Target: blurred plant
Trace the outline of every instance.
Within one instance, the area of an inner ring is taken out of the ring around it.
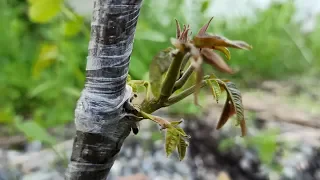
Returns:
[[[84,21],[84,18],[72,12],[63,1],[51,1],[41,0],[37,1],[7,0],[0,0],[0,7],[1,12],[0,21],[0,31],[3,35],[0,39],[0,55],[1,59],[0,64],[0,91],[5,95],[0,97],[0,101],[5,103],[0,104],[0,123],[8,125],[2,133],[13,133],[17,130],[22,131],[27,137],[27,134],[15,125],[14,119],[21,116],[26,123],[35,123],[39,126],[47,128],[64,124],[72,121],[73,114],[72,110],[75,102],[79,96],[80,92],[80,87],[83,86],[84,80],[83,68],[85,64],[84,58],[87,52],[87,44],[89,33]],[[30,126],[31,129],[36,126]],[[28,11],[25,10],[29,7]]]
[[[170,106],[184,99],[189,95],[194,94],[194,103],[198,106],[198,96],[199,90],[203,87],[208,86],[211,90],[215,99],[218,102],[220,94],[224,91],[226,91],[227,96],[223,111],[216,129],[220,129],[227,121],[230,117],[236,114],[237,118],[237,125],[240,125],[243,137],[246,133],[246,128],[241,95],[235,84],[227,80],[218,79],[214,74],[203,76],[202,63],[208,64],[223,72],[229,73],[233,73],[232,69],[226,64],[222,57],[212,50],[217,50],[223,52],[227,58],[230,58],[230,53],[228,47],[248,50],[252,47],[243,41],[233,41],[221,36],[207,34],[206,32],[212,19],[200,29],[197,35],[190,39],[190,29],[189,25],[184,25],[182,31],[178,21],[176,21],[176,38],[172,38],[171,41],[174,46],[161,51],[154,57],[150,65],[149,78],[151,82],[140,80],[132,80],[130,76],[126,82],[133,88],[133,91],[137,93],[138,86],[144,86],[146,95],[144,99],[141,103],[133,103],[135,96],[132,99],[132,107],[129,108],[138,121],[142,119],[148,119],[157,123],[162,129],[166,129],[166,152],[168,156],[177,148],[180,160],[184,158],[188,144],[187,142],[188,136],[183,129],[178,126],[182,121],[174,121],[170,122],[160,117],[149,114],[161,108]],[[189,81],[190,86],[186,88],[182,87]],[[197,78],[190,78],[194,71]],[[137,129],[133,127],[133,133],[138,133]]]
[[[271,170],[276,171],[280,171],[282,167],[279,162],[274,161],[277,157],[276,153],[280,150],[280,146],[278,146],[279,141],[278,140],[279,129],[268,129],[260,132],[252,136],[242,139],[242,141],[239,141],[239,144],[247,148],[254,149],[257,153],[261,162]],[[234,138],[230,138],[226,139],[223,139],[219,144],[219,150],[221,151],[225,151],[231,148],[235,145],[235,141]],[[282,145],[281,149],[285,149],[284,145],[283,147]]]

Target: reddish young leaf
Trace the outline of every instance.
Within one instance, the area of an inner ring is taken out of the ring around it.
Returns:
[[[176,38],[179,39],[181,35],[181,29],[180,24],[177,19],[175,19],[176,25]]]
[[[216,129],[220,129],[228,120],[230,117],[236,113],[235,109],[232,102],[231,101],[230,96],[229,98],[229,94],[228,96],[225,103],[223,110],[217,125]]]
[[[202,50],[201,48],[201,54],[203,57],[205,62],[206,62],[211,65],[212,65],[222,72],[228,73],[231,74],[233,73],[233,71],[226,63],[221,56],[211,50],[212,49],[207,48],[203,48]]]
[[[190,27],[191,26],[187,25],[188,26],[184,25],[184,28],[179,39],[183,41],[184,42],[186,42],[188,40],[188,36],[190,28]]]
[[[243,41],[237,41],[239,40],[233,41],[232,41],[224,37],[216,35],[204,35],[200,36],[198,35],[194,37],[193,42],[196,47],[201,48],[213,48],[216,46],[230,47],[247,50],[252,49],[252,46]]]
[[[212,16],[211,18],[207,24],[206,24],[202,27],[201,28],[198,33],[198,35],[203,36],[201,35],[205,35],[205,33],[207,30],[213,18]]]

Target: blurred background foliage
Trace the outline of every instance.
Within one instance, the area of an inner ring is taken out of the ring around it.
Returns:
[[[0,135],[12,135],[22,131],[27,136],[32,139],[41,137],[44,142],[52,143],[55,141],[42,129],[62,126],[73,121],[74,110],[76,102],[85,81],[85,70],[87,50],[90,34],[90,17],[78,13],[72,8],[76,5],[81,6],[80,1],[46,0],[0,0],[0,102]],[[249,52],[231,50],[232,59],[228,63],[239,72],[234,75],[223,75],[216,72],[219,76],[235,80],[245,87],[255,87],[263,80],[278,80],[301,76],[311,76],[316,77],[320,71],[320,22],[310,31],[302,31],[303,21],[294,21],[293,17],[296,11],[293,1],[286,1],[279,3],[273,3],[270,7],[263,9],[256,9],[253,17],[236,17],[228,19],[216,15],[208,31],[225,36],[231,39],[241,39],[254,46],[253,50]],[[175,18],[181,22],[190,24],[194,34],[199,27],[208,21],[212,15],[210,9],[216,1],[202,0],[184,0],[168,1],[144,0],[138,25],[130,67],[130,75],[135,79],[148,79],[149,64],[155,54],[168,46],[170,37],[175,37]],[[193,108],[189,108],[188,113],[197,113],[198,111]],[[175,109],[180,112],[178,104]],[[227,12],[233,9],[226,9]]]

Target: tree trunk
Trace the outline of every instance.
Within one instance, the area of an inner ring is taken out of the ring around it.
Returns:
[[[89,43],[89,55],[87,59],[86,74],[86,82],[80,98],[79,98],[75,112],[76,135],[73,146],[71,160],[66,173],[66,179],[75,180],[89,179],[94,180],[106,179],[108,174],[121,147],[123,142],[130,132],[132,124],[125,115],[126,113],[124,105],[131,96],[131,90],[130,86],[126,86],[126,81],[129,65],[129,59],[132,51],[134,35],[141,5],[142,0],[94,0],[94,6],[92,15],[91,32],[91,39]]]

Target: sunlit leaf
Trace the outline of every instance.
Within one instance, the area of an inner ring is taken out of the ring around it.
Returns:
[[[168,48],[164,50],[159,52],[153,59],[150,65],[149,74],[149,78],[152,92],[155,97],[159,97],[160,95],[160,90],[163,77],[163,76],[167,71],[171,63],[173,58],[171,54],[173,50],[173,48]]]
[[[234,113],[237,117],[237,124],[240,125],[242,133],[242,137],[246,135],[246,129],[244,115],[244,111],[243,107],[241,94],[239,90],[235,85],[234,83],[230,82],[225,83],[222,81],[218,81],[220,85],[224,87],[227,92],[228,96],[227,97],[226,102],[224,106],[223,111],[217,126],[217,129],[220,129]]]
[[[80,16],[76,18],[72,21],[68,21],[63,23],[62,27],[63,33],[65,36],[70,37],[77,35],[81,30],[83,23],[84,22],[83,17],[80,17]]]
[[[206,80],[207,83],[211,91],[211,92],[217,103],[219,102],[219,98],[221,94],[221,88],[219,84],[216,80]]]
[[[186,152],[188,144],[187,143],[180,135],[179,137],[179,141],[177,145],[177,148],[180,161],[184,159]]]
[[[215,46],[214,49],[220,51],[226,56],[228,60],[231,59],[231,55],[229,50],[225,47],[219,46]]]
[[[219,71],[231,74],[233,73],[233,71],[226,63],[223,58],[212,50],[208,48],[203,48],[202,50],[201,48],[201,53],[203,56],[204,61],[213,66],[217,68]]]
[[[33,67],[33,76],[36,77],[46,68],[50,66],[56,59],[58,56],[58,48],[56,45],[52,44],[43,44],[42,46],[41,44],[40,54],[39,52],[38,58],[36,61],[36,62]]]
[[[48,22],[56,16],[60,11],[62,3],[62,0],[39,0],[37,1],[32,1],[28,11],[29,19],[30,17],[31,21],[38,23],[46,23]]]
[[[228,39],[224,37],[216,35],[209,35],[205,34],[207,35],[198,35],[194,37],[193,42],[196,47],[201,48],[212,48],[216,46],[231,47],[235,48],[248,50],[252,49],[252,46],[243,41],[234,40],[234,41]]]
[[[166,137],[165,148],[167,156],[170,156],[175,149],[178,143],[180,138],[179,137],[179,132],[174,128],[168,128],[166,133]]]

